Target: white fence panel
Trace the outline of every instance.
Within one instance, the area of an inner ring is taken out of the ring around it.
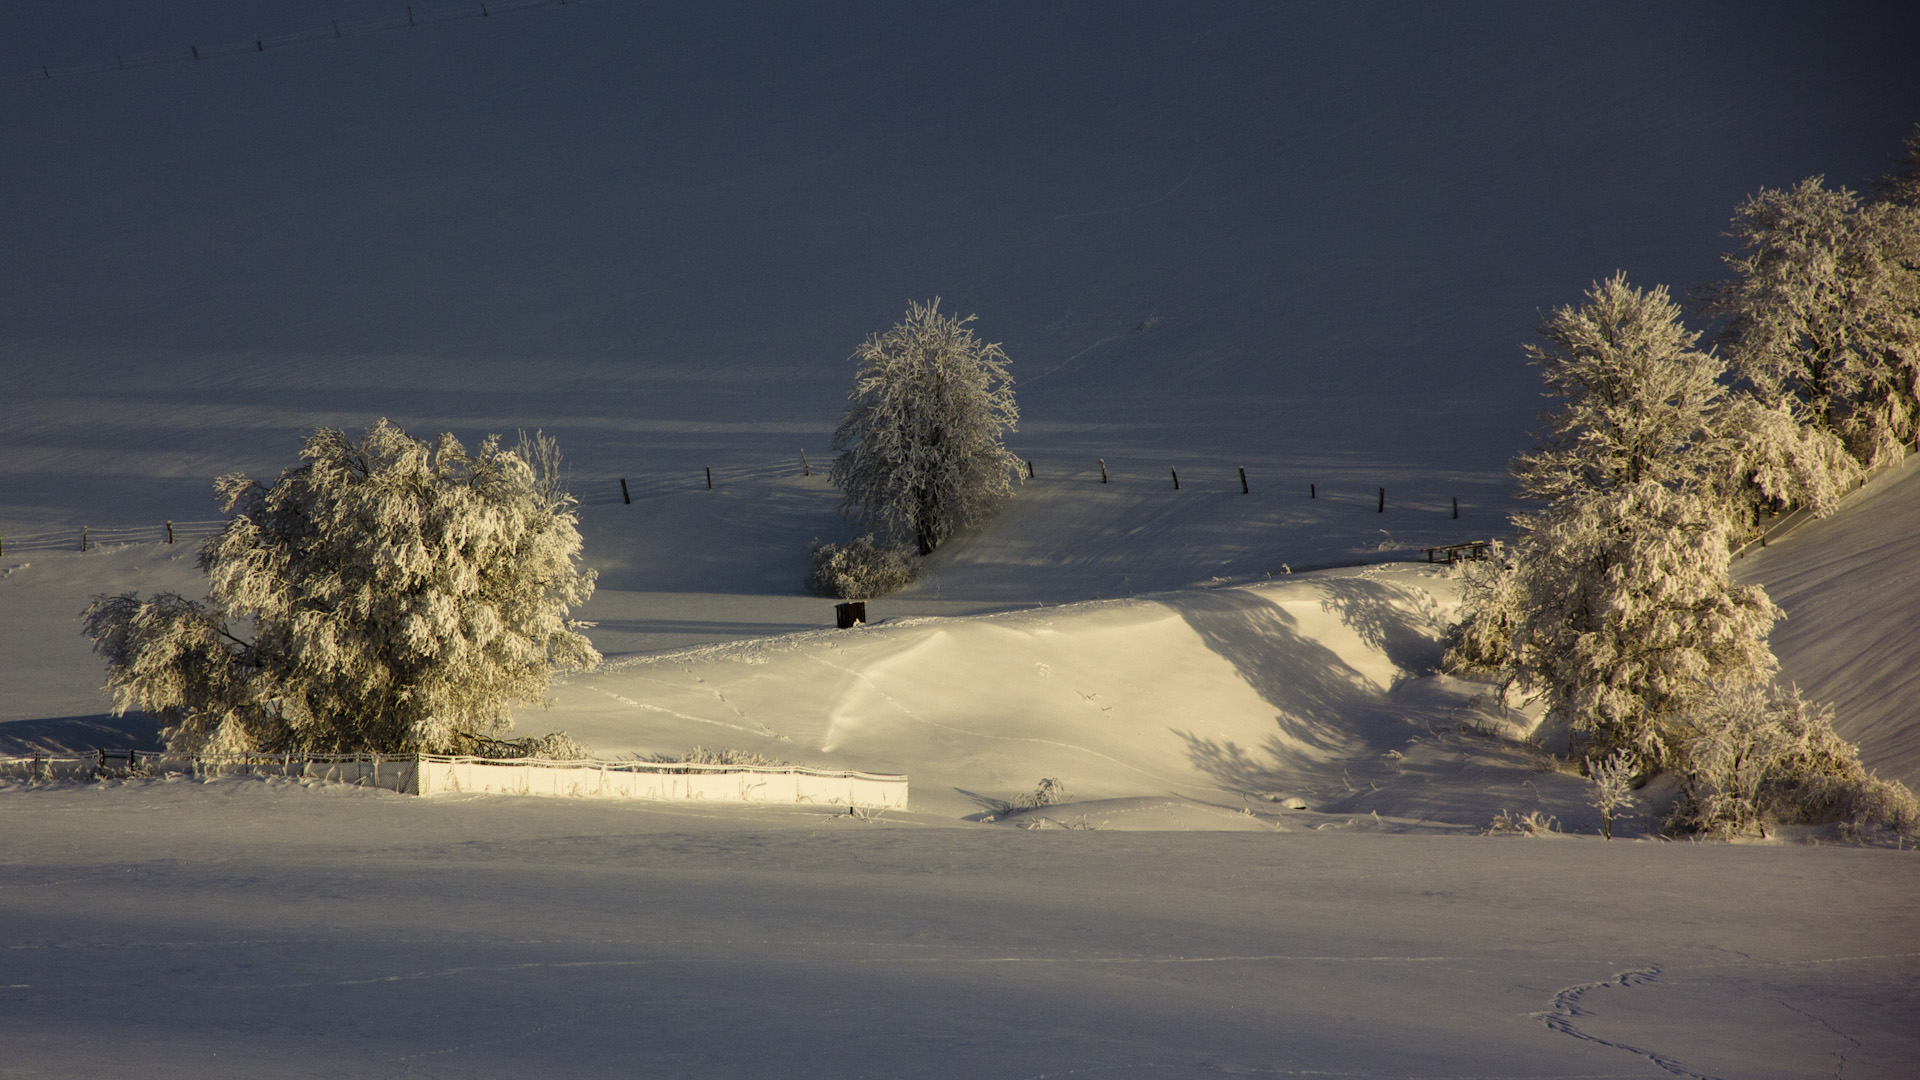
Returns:
[[[561,797],[822,805],[905,810],[908,804],[908,777],[792,766],[740,766],[622,761],[563,761],[435,756],[249,754],[199,755],[106,751],[92,755],[0,758],[0,779],[32,782],[81,780],[112,776],[183,775],[206,778],[230,775],[282,776],[365,786],[424,796],[461,793]]]

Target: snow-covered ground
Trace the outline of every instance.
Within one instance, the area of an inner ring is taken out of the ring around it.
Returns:
[[[1913,857],[1873,850],[1357,834],[1349,830],[1231,833],[994,830],[915,815],[879,824],[803,811],[666,809],[548,800],[417,798],[285,783],[226,781],[7,793],[0,884],[8,947],[0,955],[0,1070],[11,1076],[744,1076],[1137,1077],[1262,1076],[1571,1078],[1910,1076],[1915,1058]]]
[[[1501,532],[1538,382],[1515,347],[1541,312],[1616,269],[1682,290],[1713,275],[1726,217],[1742,194],[1818,172],[1858,187],[1920,114],[1902,20],[1872,6],[1418,8],[1016,6],[778,12],[581,0],[361,34],[392,11],[370,0],[323,3],[14,6],[0,12],[0,77],[10,187],[0,231],[0,752],[154,743],[150,719],[110,717],[76,614],[98,592],[203,591],[190,544],[157,544],[161,522],[209,519],[215,475],[274,476],[314,425],[556,434],[573,464],[605,668],[556,685],[552,709],[520,712],[521,731],[567,730],[607,755],[729,746],[796,761],[908,772],[914,809],[873,819],[795,808],[701,808],[501,798],[415,799],[319,784],[238,779],[0,788],[0,1076],[547,1075],[1626,1077],[1911,1077],[1920,1058],[1920,866],[1911,852],[1797,844],[1674,845],[1647,838],[1645,812],[1607,844],[1579,779],[1554,771],[1470,685],[1432,673],[1455,584],[1416,552]],[[807,541],[847,534],[823,475],[855,342],[935,294],[1011,353],[1034,475],[996,522],[942,547],[924,579],[847,632],[801,586]],[[1774,638],[1787,677],[1827,701],[1882,774],[1920,780],[1911,538],[1920,533],[1918,464],[1742,564],[1789,612]],[[1564,833],[1543,839],[1480,835],[1496,812],[1552,814]],[[60,551],[81,526],[145,528],[152,540]],[[209,55],[119,72],[111,62],[195,40]],[[1065,804],[1006,813],[1045,777],[1067,785]]]

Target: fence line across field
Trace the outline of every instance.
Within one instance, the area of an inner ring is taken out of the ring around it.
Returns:
[[[801,447],[787,455],[756,456],[754,460],[616,474],[609,472],[567,475],[567,483],[577,504],[583,508],[643,504],[651,499],[706,491],[725,491],[743,484],[808,479],[819,473],[818,484],[827,485],[828,468],[816,469]],[[1124,486],[1158,487],[1170,494],[1218,495],[1227,494],[1288,497],[1297,494],[1298,480],[1260,485],[1259,474],[1250,474],[1245,466],[1218,466],[1218,472],[1187,462],[1188,478],[1183,482],[1176,467],[1154,484],[1145,456],[1132,465],[1110,467],[1105,458],[1048,469],[1062,459],[1019,459],[1025,482],[1050,483],[1086,482]],[[81,523],[64,529],[12,534],[0,528],[0,556],[27,552],[80,551],[138,543],[173,543],[203,539],[221,531],[228,518],[99,528]],[[1348,503],[1364,501],[1379,513],[1387,512],[1386,488],[1358,484],[1365,493],[1337,492],[1315,481],[1304,484],[1306,500],[1324,499]],[[1419,513],[1433,510],[1461,517],[1457,495],[1435,505],[1429,488],[1409,507]]]
[[[88,551],[95,547],[142,543],[177,543],[209,537],[219,532],[226,524],[225,518],[199,521],[169,521],[153,525],[98,528],[84,525],[62,530],[15,534],[0,533],[0,555],[44,551]]]

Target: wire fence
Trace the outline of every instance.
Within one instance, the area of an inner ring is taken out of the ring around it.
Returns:
[[[189,43],[132,54],[117,55],[113,59],[68,64],[46,63],[30,73],[13,73],[7,81],[44,81],[102,74],[170,64],[189,64],[247,55],[254,55],[333,40],[416,29],[438,23],[486,18],[531,10],[595,2],[591,0],[471,0],[456,4],[395,6],[394,13],[383,17],[344,22],[334,20],[324,27],[316,27],[275,35],[252,35],[223,42]]]
[[[16,534],[0,534],[0,556],[38,552],[65,551],[89,551],[100,548],[140,543],[182,543],[206,538],[219,532],[227,522],[223,519],[198,521],[169,521],[154,525],[95,528],[82,526],[61,530]]]
[[[1277,495],[1386,513],[1391,509],[1460,520],[1462,506],[1458,497],[1437,495],[1431,488],[1416,492],[1411,499],[1391,499],[1386,487],[1346,483],[1338,489],[1320,482],[1278,481],[1238,466],[1205,466],[1192,461],[1176,468],[1153,464],[1147,459],[1093,459],[1069,461],[1021,459],[1021,482],[1095,485],[1113,493],[1159,490],[1171,497]],[[566,484],[576,505],[585,509],[636,504],[708,491],[764,493],[775,486],[810,480],[825,488],[829,469],[798,450],[789,455],[760,455],[747,459],[720,457],[720,465],[670,468],[645,468],[623,475],[602,472],[568,475]],[[102,527],[75,525],[62,529],[27,532],[0,531],[0,556],[45,552],[81,552],[147,543],[187,543],[215,535],[225,526],[227,518]]]

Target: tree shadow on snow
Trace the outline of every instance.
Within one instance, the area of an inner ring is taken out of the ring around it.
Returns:
[[[1445,631],[1431,595],[1410,587],[1358,577],[1330,578],[1315,584],[1323,593],[1322,608],[1334,613],[1368,645],[1381,651],[1396,667],[1409,672],[1423,673],[1438,669],[1443,651],[1441,635]]]
[[[1276,711],[1276,730],[1255,749],[1189,732],[1175,731],[1186,742],[1191,763],[1226,786],[1243,790],[1270,790],[1299,777],[1300,770],[1321,767],[1329,760],[1369,755],[1404,744],[1407,724],[1384,690],[1326,646],[1303,635],[1293,615],[1253,591],[1232,589],[1178,594],[1162,599]],[[1401,668],[1429,668],[1440,658],[1432,618],[1414,590],[1362,579],[1333,579],[1325,601],[1355,633]]]

